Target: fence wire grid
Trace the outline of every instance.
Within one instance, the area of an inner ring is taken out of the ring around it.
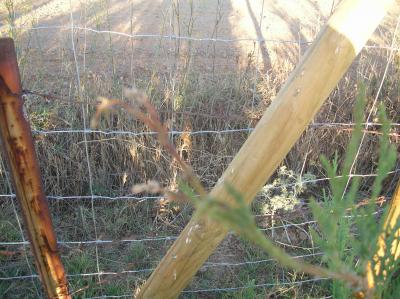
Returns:
[[[120,112],[105,117],[99,128],[90,128],[98,96],[124,98],[123,88],[133,86],[145,90],[167,124],[170,136],[178,151],[194,168],[209,190],[250,133],[290,72],[297,63],[339,1],[322,1],[311,9],[308,1],[303,0],[292,7],[277,6],[268,0],[251,1],[153,1],[76,1],[52,0],[39,2],[7,0],[1,9],[0,33],[15,38],[24,88],[29,91],[24,97],[55,228],[73,296],[79,298],[127,298],[145,280],[177,237],[192,213],[190,205],[175,206],[162,195],[132,194],[131,185],[154,179],[166,186],[176,187],[180,170],[155,142],[154,133]],[[295,257],[319,263],[323,254],[313,241],[309,228],[316,226],[307,209],[307,197],[320,198],[330,179],[325,176],[318,158],[321,153],[331,157],[335,151],[343,152],[354,125],[350,105],[354,100],[354,86],[360,79],[371,85],[362,140],[349,178],[360,177],[363,181],[360,197],[368,198],[368,185],[377,174],[373,165],[381,123],[376,118],[378,103],[384,102],[392,119],[390,137],[392,142],[398,143],[400,122],[395,110],[399,100],[394,77],[399,69],[398,18],[391,13],[374,39],[368,43],[349,72],[282,164],[286,166],[267,183],[274,194],[288,194],[288,189],[299,198],[295,210],[262,210],[267,200],[260,194],[252,207],[260,229]],[[313,278],[284,269],[260,250],[230,234],[203,266],[193,282],[182,294],[182,298],[231,296],[251,290],[270,293],[294,292],[299,298],[309,290],[317,298],[330,298],[325,278]],[[1,231],[0,294],[11,296],[43,297],[7,168],[2,160],[0,176]],[[400,172],[398,164],[388,175],[389,181],[384,198],[389,198]],[[270,33],[279,22],[284,22],[291,31],[280,36]],[[290,15],[301,7],[306,18]],[[12,286],[18,286],[21,293],[9,293]]]

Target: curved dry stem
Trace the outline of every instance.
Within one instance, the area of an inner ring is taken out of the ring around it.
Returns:
[[[207,194],[200,180],[189,165],[184,161],[182,159],[178,153],[174,145],[170,142],[168,130],[162,123],[154,106],[150,102],[147,96],[142,92],[135,89],[129,89],[125,91],[126,95],[134,100],[136,105],[133,105],[118,99],[98,98],[102,101],[98,106],[94,117],[91,122],[91,127],[97,127],[100,118],[103,113],[113,110],[117,107],[123,108],[127,113],[131,115],[136,119],[142,122],[152,130],[158,133],[157,136],[160,143],[169,154],[176,160],[183,170],[184,177],[201,198],[204,198]]]

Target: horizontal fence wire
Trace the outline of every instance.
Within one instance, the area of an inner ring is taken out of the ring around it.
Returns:
[[[108,34],[133,39],[163,39],[201,42],[228,43],[243,42],[289,44],[298,45],[309,45],[313,41],[268,39],[264,38],[228,38],[198,37],[169,34],[131,34],[123,32],[108,30],[99,30],[88,27],[77,26],[72,24],[72,26],[11,26],[11,28],[35,31],[44,30],[62,30],[75,31],[80,31],[98,34]],[[229,292],[251,288],[261,288],[274,287],[286,285],[291,286],[324,281],[329,278],[313,278],[296,281],[282,281],[274,283],[261,283],[257,284],[223,288],[207,288],[188,290],[184,290],[183,293],[206,293]],[[119,130],[72,129],[63,128],[51,130],[33,130],[34,135],[77,134],[123,135],[136,137],[156,135],[158,132],[135,132]],[[142,202],[150,200],[161,200],[164,196],[133,196],[129,195],[110,197],[112,196],[92,195],[72,195],[66,196],[50,195],[46,197],[50,200],[107,200],[111,201],[120,200],[132,200]],[[178,236],[160,236],[158,237],[147,237],[139,239],[104,240],[58,241],[59,245],[65,246],[72,245],[93,245],[126,243],[172,241]],[[198,135],[217,134],[243,133],[253,132],[253,127],[235,129],[213,130],[183,131],[172,130],[168,133],[173,136],[187,134],[194,136]],[[116,276],[152,272],[154,268],[135,269],[116,272],[101,271],[90,273],[79,273],[66,275],[70,278],[99,276]],[[201,269],[220,267],[238,267],[250,265],[275,262],[275,259],[258,259],[260,260],[237,262],[206,262]],[[290,223],[259,229],[263,231],[268,231],[279,229],[298,228],[316,224],[316,221],[306,221],[299,223]],[[357,124],[351,122],[347,123],[316,123],[309,124],[309,128],[336,128],[340,127],[351,128]],[[294,186],[328,181],[332,178],[318,178],[311,180],[300,180],[294,183],[280,185],[271,187],[270,189]],[[28,279],[39,279],[38,274],[4,277],[0,277],[0,281],[4,281]],[[388,46],[366,45],[365,49],[400,51],[400,48]],[[125,298],[132,297],[132,293],[123,295],[103,295],[86,299],[109,298]],[[313,252],[307,254],[292,256],[296,259],[300,258],[321,257],[324,252]],[[26,241],[20,242],[0,242],[0,246],[17,246],[30,244]],[[378,174],[352,174],[347,177],[376,177]],[[379,126],[383,124],[372,122],[361,124],[367,128],[373,126]],[[0,198],[15,198],[15,194],[0,194]],[[400,123],[391,123],[391,127],[399,127]],[[387,174],[398,173],[400,169],[396,169]],[[306,249],[312,251],[320,248],[313,247]],[[270,214],[254,216],[272,216]],[[328,296],[320,299],[332,298]]]
[[[155,237],[139,239],[132,239],[110,240],[98,240],[76,241],[58,241],[57,243],[60,245],[80,245],[101,244],[105,244],[128,243],[142,242],[157,241],[167,241],[174,240],[178,238],[178,236],[162,236],[158,237]],[[266,231],[278,229],[286,229],[291,227],[295,227],[307,225],[316,223],[316,221],[307,221],[300,223],[290,223],[290,224],[274,226],[274,227],[259,229],[262,231]],[[0,242],[0,246],[28,245],[30,243],[27,241],[23,242]]]
[[[83,134],[91,134],[118,135],[140,136],[153,135],[157,135],[158,133],[153,131],[139,132],[126,131],[112,130],[114,131],[108,130],[80,129],[56,129],[54,130],[32,130],[33,134],[41,135],[62,134],[71,134],[76,133]],[[211,130],[187,131],[169,131],[168,134],[176,136],[184,134],[194,135],[213,134],[223,134],[243,132],[251,132],[256,128],[241,128],[237,129]],[[312,123],[308,126],[311,128],[338,127],[353,127],[357,124],[353,123]],[[370,127],[373,126],[380,126],[383,124],[379,123],[370,122],[368,123],[362,123],[361,125]],[[400,123],[390,123],[390,126],[395,127],[399,127]]]
[[[209,262],[205,263],[202,267],[203,270],[210,268],[221,267],[236,267],[267,263],[276,261],[274,260],[276,259],[271,258],[267,259],[263,259],[251,261],[237,262]],[[154,268],[147,268],[149,269],[127,270],[119,272],[103,272],[85,273],[71,274],[67,277],[76,277],[101,276],[113,275],[132,274],[150,272],[154,270]],[[316,223],[316,221],[307,221],[302,223],[296,223],[285,225],[277,226],[265,229],[260,229],[263,231],[283,228],[296,227]],[[34,278],[40,277],[36,274],[32,275],[17,276],[7,277],[0,277],[0,280],[16,280]],[[292,258],[296,259],[301,258],[316,257],[321,256],[325,253],[321,252],[314,252],[307,254],[292,256]],[[178,237],[162,237],[158,238],[135,240],[121,240],[121,242],[131,242],[155,240],[173,240]],[[111,241],[98,240],[97,243],[99,244],[110,243],[114,243]],[[82,244],[82,242],[60,242],[58,243],[71,244]],[[320,248],[318,247],[313,247],[311,248],[306,248],[311,251]],[[21,242],[15,242],[15,244],[21,245]],[[0,245],[4,245],[2,242]],[[10,243],[5,243],[8,245]]]
[[[56,26],[11,26],[12,29],[35,31],[40,30],[66,30],[83,31],[98,34],[109,34],[134,39],[157,39],[180,40],[200,42],[213,42],[226,43],[245,42],[268,43],[303,45],[309,45],[313,43],[313,41],[289,40],[258,38],[226,38],[198,37],[168,34],[131,34],[124,32],[108,30],[100,30],[88,27],[76,26],[61,26]],[[366,45],[364,49],[375,49],[396,51],[400,51],[400,48],[394,48],[390,46]]]
[[[200,269],[205,269],[219,267],[237,267],[251,265],[269,263],[277,261],[272,258],[264,259],[252,261],[236,262],[229,263],[227,262],[219,262],[221,263],[214,262],[208,262],[203,265]],[[147,269],[130,270],[126,270],[118,272],[106,272],[108,271],[100,272],[86,273],[68,274],[67,277],[78,277],[103,276],[113,276],[129,274],[133,274],[150,272],[154,270],[154,268],[145,268]],[[7,277],[0,277],[0,281],[15,280],[19,280],[35,278],[39,278],[39,275],[35,274],[31,275],[26,275]],[[314,257],[319,257],[325,254],[323,253],[324,252],[316,252],[307,254],[292,256],[293,259],[298,259]]]
[[[96,195],[90,196],[92,195],[82,195],[84,196],[77,195],[65,196],[49,195],[46,199],[53,200],[83,200],[81,199],[88,200],[94,199],[105,200],[113,200],[111,201],[120,200],[130,200],[139,201],[154,200],[158,200],[164,198],[164,196],[145,196],[141,197],[133,196],[117,196],[113,197],[109,196]],[[17,196],[14,194],[0,194],[0,198],[14,198]]]
[[[284,285],[287,286],[292,286],[299,285],[307,283],[312,283],[324,281],[329,280],[329,278],[315,278],[290,282],[286,281],[277,283],[270,283],[256,284],[249,286],[232,287],[226,288],[213,288],[205,289],[185,290],[181,293],[200,293],[221,292],[230,292],[235,291],[252,288],[265,288],[270,287],[270,288]],[[85,298],[88,299],[111,298],[125,298],[132,297],[132,294],[125,294],[127,295],[107,296],[103,296]],[[321,298],[319,299],[324,299],[333,298],[330,296]]]
[[[127,243],[143,242],[154,241],[167,241],[174,240],[178,238],[178,236],[162,236],[158,237],[138,239],[132,239],[110,240],[99,240],[77,241],[58,241],[57,243],[61,245],[76,245],[99,244],[104,244]],[[270,230],[294,227],[306,225],[316,223],[316,221],[307,221],[300,223],[293,223],[285,225],[281,225],[263,229],[259,229],[262,231],[266,231]],[[0,242],[0,246],[4,246],[25,245],[29,244],[29,241],[23,242]]]
[[[329,280],[329,278],[312,278],[314,279],[301,280],[299,281],[287,282],[271,283],[257,284],[250,286],[245,286],[226,288],[221,288],[203,289],[191,290],[183,291],[183,293],[192,293],[211,292],[216,292],[233,291],[240,290],[253,287],[257,288],[270,287],[274,287],[286,285],[293,285],[291,286],[307,283],[319,282],[322,281]]]
[[[93,199],[104,200],[113,200],[111,201],[120,200],[133,200],[138,201],[155,200],[159,200],[165,198],[165,196],[133,196],[129,195],[123,196],[118,196],[88,195],[72,195],[68,196],[48,195],[47,198],[49,200],[89,200]],[[331,180],[332,178],[323,177],[325,178],[320,178],[308,180],[299,180],[294,183],[281,184],[274,186],[269,187],[269,190],[279,189],[283,187],[292,187],[304,185],[309,184],[313,184],[317,183]],[[375,173],[368,174],[352,174],[345,177],[352,178],[356,177],[363,178],[375,177],[378,175]],[[17,196],[13,193],[9,194],[0,194],[0,198],[14,198]],[[386,175],[396,174],[400,171],[400,167],[394,170],[386,173]],[[332,179],[342,178],[344,176],[337,176]]]
[[[130,243],[147,242],[156,241],[169,241],[176,240],[179,236],[161,236],[157,237],[149,237],[138,239],[131,239],[109,240],[99,240],[65,241],[56,241],[60,245],[80,245],[103,244],[107,244]],[[265,228],[260,228],[259,231],[271,231],[279,229],[296,228],[301,227],[299,226],[304,226],[318,223],[314,220],[309,221],[305,221],[300,223],[292,223],[280,225],[275,225],[271,227]],[[0,242],[0,246],[14,246],[27,245],[30,243],[27,241],[20,241],[18,242]],[[274,214],[268,214],[266,215],[253,215],[256,216],[274,216]],[[384,210],[380,209],[372,214],[378,214]],[[355,216],[345,216],[351,218]]]

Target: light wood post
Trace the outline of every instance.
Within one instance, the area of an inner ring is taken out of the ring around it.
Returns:
[[[38,272],[46,294],[47,298],[70,298],[64,268],[58,253],[57,242],[53,228],[47,201],[43,191],[38,163],[36,157],[33,140],[29,123],[25,120],[23,110],[23,101],[21,97],[22,92],[19,73],[13,40],[9,38],[1,38],[0,43],[0,135],[4,156],[10,170],[17,198],[21,206],[24,220],[24,226],[28,234]]]
[[[395,236],[390,247],[390,253],[394,261],[398,260],[400,256],[400,229],[398,228],[400,217],[400,179],[399,181],[391,201],[389,211],[386,217],[383,229],[384,230],[378,240],[378,248],[376,253],[374,257],[375,263],[375,268],[370,261],[367,265],[367,269],[366,273],[369,291],[374,291],[372,290],[376,287],[376,283],[374,277],[376,275],[384,275],[386,278],[387,272],[386,274],[384,270],[381,274],[381,263],[382,262],[378,261],[384,257],[387,249],[386,246],[386,240],[389,236],[385,234],[389,232],[391,236]],[[393,270],[392,268],[387,270]]]
[[[308,50],[250,136],[211,192],[209,196],[228,202],[234,201],[224,188],[224,182],[228,182],[242,195],[249,204],[298,139],[330,93],[335,87],[384,16],[392,0],[367,1],[363,0],[343,0],[337,9]],[[201,266],[207,259],[226,235],[227,231],[218,223],[195,214],[186,227],[138,293],[137,298],[175,298],[187,285]]]

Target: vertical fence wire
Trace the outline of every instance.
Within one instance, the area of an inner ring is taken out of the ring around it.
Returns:
[[[175,23],[175,1],[171,0],[169,4],[167,22],[169,26],[167,35],[161,34],[134,34],[133,30],[132,17],[130,23],[130,34],[112,31],[111,24],[107,30],[90,28],[87,23],[86,9],[87,4],[85,0],[84,15],[84,27],[75,25],[73,13],[72,0],[70,0],[70,24],[67,28],[70,32],[73,61],[75,65],[75,73],[79,99],[83,101],[81,105],[83,129],[58,130],[58,133],[72,134],[79,133],[83,135],[84,152],[89,184],[90,196],[49,196],[53,200],[81,200],[86,199],[90,201],[91,213],[93,223],[94,239],[68,240],[59,240],[59,244],[63,246],[95,246],[96,273],[81,273],[69,275],[73,277],[85,277],[96,276],[100,283],[104,275],[112,275],[146,273],[153,269],[137,269],[130,271],[113,272],[100,269],[99,247],[108,244],[112,246],[123,243],[168,242],[173,241],[176,237],[175,235],[163,236],[148,236],[118,240],[109,239],[103,240],[98,232],[95,209],[95,200],[108,200],[114,202],[118,200],[134,200],[141,203],[151,200],[157,200],[163,197],[154,197],[142,198],[131,196],[109,197],[95,194],[94,189],[93,174],[90,156],[88,135],[95,133],[116,134],[116,138],[126,133],[135,136],[135,132],[109,131],[93,131],[88,128],[89,107],[81,83],[78,50],[73,37],[83,31],[84,37],[83,62],[83,71],[85,74],[87,67],[87,59],[86,55],[87,43],[87,33],[115,35],[128,37],[131,44],[132,53],[130,71],[133,79],[133,42],[135,38],[156,38],[160,40],[159,52],[162,51],[162,41],[170,43],[166,48],[169,67],[169,76],[171,80],[170,93],[171,124],[170,135],[174,143],[174,137],[181,133],[174,128],[175,116],[175,93],[180,91],[175,85],[175,71],[179,62],[180,44],[173,42],[180,41],[195,41],[212,43],[214,52],[213,71],[216,57],[216,45],[221,42],[246,41],[253,40],[257,47],[255,59],[255,64],[251,105],[253,110],[256,103],[260,59],[261,43],[265,43],[269,40],[259,35],[254,39],[244,38],[232,39],[220,37],[218,30],[210,37],[202,38],[181,35],[180,22]],[[366,135],[369,128],[376,123],[370,121],[381,93],[382,87],[387,76],[389,66],[393,59],[394,52],[399,50],[396,45],[397,32],[399,24],[398,20],[390,47],[390,52],[379,87],[366,121],[362,141]],[[34,281],[37,277],[29,264],[27,242],[24,236],[14,200],[10,183],[6,171],[5,173],[10,194],[3,194],[10,197],[12,207],[21,235],[22,242],[0,242],[0,245],[22,245],[26,262],[31,274],[26,276],[32,280],[38,297],[39,292]],[[300,223],[284,223],[281,219],[282,223],[266,230],[271,231],[284,229],[288,242],[285,246],[293,245],[291,241],[287,229],[292,228],[301,229],[307,232],[307,227],[316,223],[308,221]],[[270,261],[260,259],[253,261],[217,263],[207,263],[204,268],[225,267],[237,267]],[[186,293],[214,292],[218,293],[246,288],[246,286],[237,286],[230,288],[216,288],[187,290]],[[241,128],[231,130],[202,130],[191,132],[195,135],[205,136],[209,134],[235,133],[241,132]],[[353,172],[359,155],[361,151],[362,142],[353,163],[349,179],[355,176],[364,176]],[[262,29],[265,1],[262,0],[262,7],[257,25]],[[313,245],[309,256],[302,255],[300,257],[319,256],[318,248]],[[287,280],[287,273],[282,270],[282,277],[279,283],[290,284]],[[299,40],[290,42],[298,46],[301,52],[301,46],[309,43]],[[57,130],[37,131],[38,135],[54,134]],[[123,298],[131,295],[119,295],[111,296],[105,295],[97,298]],[[48,29],[52,26],[38,26],[30,29],[35,31]],[[304,170],[308,152],[306,152],[302,166],[301,175]],[[317,178],[314,182],[324,182],[329,178]],[[249,123],[248,128],[242,128],[248,132],[252,130]],[[321,280],[309,280],[307,283],[315,283]],[[139,136],[143,133],[150,134],[155,132],[138,132]],[[66,26],[58,26],[57,29],[64,30]],[[22,277],[16,276],[9,279],[18,279]],[[132,1],[130,7],[132,15],[133,7]],[[286,43],[290,41],[274,41],[270,41]],[[259,287],[264,287],[268,284],[260,284]],[[327,123],[331,126],[338,125],[333,123]],[[220,19],[218,11],[216,18]],[[349,122],[344,125],[354,125]],[[175,26],[179,27],[176,33]],[[222,5],[220,0],[217,5]],[[267,215],[256,215],[264,217]],[[394,173],[398,173],[398,168]]]
[[[253,111],[255,107],[255,100],[258,92],[257,90],[258,86],[258,82],[260,70],[259,66],[260,64],[259,62],[261,49],[262,45],[261,43],[265,43],[265,41],[263,41],[259,40],[263,37],[256,36],[258,40],[256,44],[257,46],[256,59],[254,71],[254,78],[253,89],[252,100],[251,109],[253,113]],[[264,16],[264,14],[265,0],[262,0],[262,5],[260,14],[258,22],[258,24],[260,32],[262,32],[262,24]],[[263,60],[268,59],[270,58],[268,57],[262,57]],[[269,70],[264,69],[264,72],[268,72]],[[266,65],[265,60],[263,64],[264,66]],[[255,31],[257,35],[257,30],[255,27]],[[271,62],[269,60],[268,64],[269,66]],[[250,2],[248,2],[249,4],[250,6]],[[251,7],[249,7],[250,11]],[[253,25],[257,26],[256,24]]]
[[[93,176],[92,175],[90,159],[88,144],[87,135],[83,133],[85,152],[86,162],[88,174],[90,195],[91,195],[91,211],[93,222],[94,235],[96,240],[98,240],[98,235],[96,222],[96,218],[94,206]],[[75,64],[76,72],[76,77],[79,97],[83,100],[83,90],[81,87],[80,73],[78,60],[77,53],[74,40],[74,22],[72,6],[72,0],[70,0],[70,14],[71,36],[71,45]],[[86,103],[86,110],[85,107],[86,98],[82,103],[81,107],[82,111],[82,117],[84,130],[87,130],[87,116],[89,109]],[[99,254],[98,246],[96,244],[95,248],[95,252],[97,272],[100,273]],[[101,282],[101,275],[98,276],[98,281]]]
[[[361,151],[365,137],[369,127],[369,123],[374,112],[382,90],[383,85],[387,76],[390,64],[393,59],[394,53],[393,48],[394,50],[397,40],[397,34],[400,22],[400,15],[397,19],[395,28],[392,34],[392,39],[389,54],[384,70],[378,89],[374,98],[366,120],[366,124],[359,144],[353,161],[350,167],[349,174],[351,175],[356,165],[357,160]],[[350,181],[350,175],[346,183],[342,197],[343,198],[348,188]]]

